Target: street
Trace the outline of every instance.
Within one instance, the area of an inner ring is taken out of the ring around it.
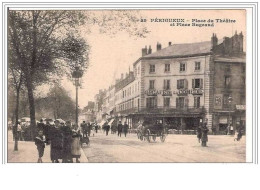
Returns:
[[[90,136],[90,148],[83,144],[83,150],[89,161],[90,162],[166,162],[246,162],[246,140],[244,135],[240,142],[234,141],[234,136],[217,136],[209,135],[208,147],[203,147],[199,144],[195,135],[174,135],[172,134],[168,135],[165,142],[161,143],[158,137],[155,142],[148,143],[147,141],[140,141],[135,134],[130,134],[126,137],[122,136],[121,138],[114,134],[110,134],[106,137],[104,133],[95,133],[95,136]]]

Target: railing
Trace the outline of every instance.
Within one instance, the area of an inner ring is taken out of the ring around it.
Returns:
[[[124,110],[120,111],[116,111],[116,113],[124,114],[135,113],[144,113],[142,114],[151,113],[159,113],[163,114],[170,113],[203,113],[205,112],[205,108],[202,106],[198,108],[194,108],[194,106],[186,106],[182,107],[170,106],[166,107],[162,106],[156,106],[158,107],[146,108],[148,107],[143,108],[139,108],[139,110],[137,107]]]
[[[205,111],[204,107],[195,108],[194,106],[186,106],[182,107],[170,106],[166,107],[162,106],[156,106],[158,107],[148,108],[144,108],[140,110],[141,112],[148,113],[173,113],[177,112],[182,113],[201,113]]]

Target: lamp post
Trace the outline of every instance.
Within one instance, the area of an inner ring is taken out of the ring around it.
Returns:
[[[82,70],[80,70],[79,66],[75,66],[75,69],[72,74],[72,78],[74,79],[74,84],[76,88],[76,118],[75,123],[76,121],[76,125],[78,128],[78,88],[80,85],[80,78],[81,78],[83,74]]]

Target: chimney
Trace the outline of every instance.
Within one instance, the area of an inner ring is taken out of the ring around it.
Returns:
[[[124,76],[123,72],[122,74],[121,72],[121,80],[123,80]]]
[[[148,54],[151,54],[152,52],[151,45],[149,45]]]
[[[171,46],[172,44],[172,42],[169,42],[168,45]]]
[[[212,37],[211,38],[211,48],[214,49],[218,44],[218,39],[216,35],[216,34],[213,33]]]
[[[157,44],[157,51],[161,50],[161,45],[158,41]]]
[[[142,56],[148,55],[147,54],[147,46],[144,47],[146,48],[142,48]]]

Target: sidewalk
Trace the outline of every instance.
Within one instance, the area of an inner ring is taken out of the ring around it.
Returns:
[[[8,146],[8,163],[37,163],[38,157],[38,152],[34,142],[23,141],[19,141],[18,144],[18,151],[14,151],[14,140],[13,142],[12,138],[7,138],[9,139]],[[44,156],[42,158],[43,163],[51,163],[50,156],[50,145],[46,145],[44,152]],[[80,159],[81,163],[86,163],[89,161],[88,160],[84,153],[82,149],[81,150],[81,155]]]

